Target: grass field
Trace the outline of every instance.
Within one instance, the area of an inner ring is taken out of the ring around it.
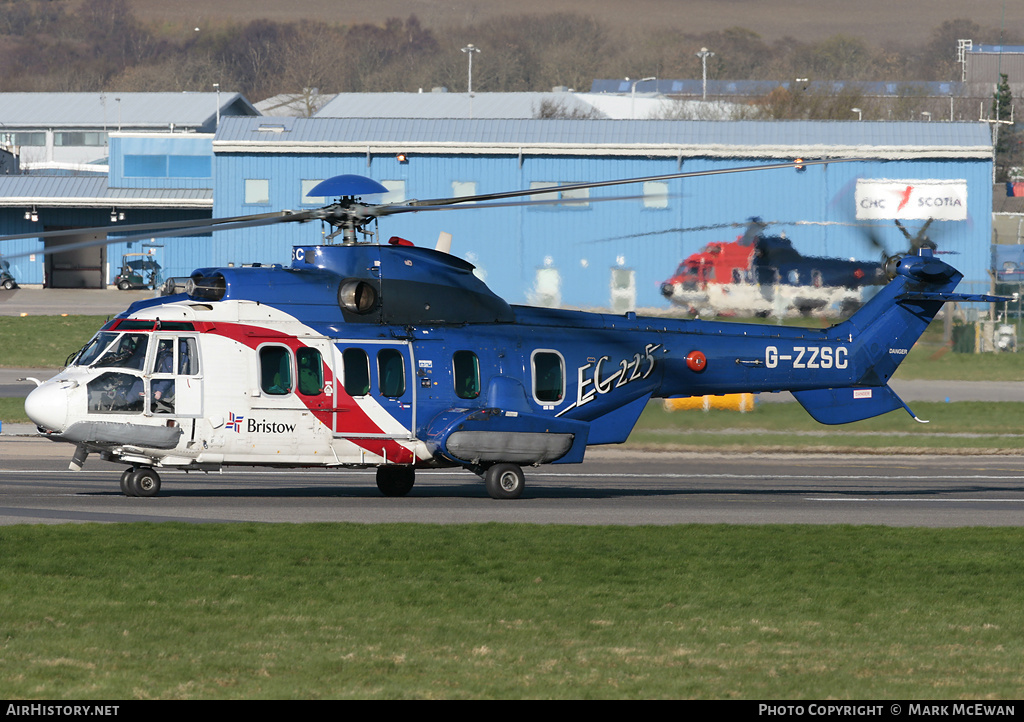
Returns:
[[[939,530],[837,527],[750,527],[696,526],[614,528],[488,525],[227,525],[134,524],[0,527],[0,576],[6,591],[0,623],[0,696],[6,699],[515,698],[890,699],[1017,699],[1024,684],[1021,586],[1024,570],[1013,553],[1024,533],[1014,529]]]
[[[0,525],[0,640],[0,698],[54,700],[203,699],[515,699],[1016,699],[1024,682],[1021,587],[1024,571],[1013,552],[1024,540],[1022,529],[903,529],[839,526],[762,526],[575,527],[543,525],[160,524]],[[845,450],[840,438],[808,436],[824,430],[794,404],[761,404],[754,413],[704,412],[666,414],[652,404],[630,443],[730,448],[736,437],[786,447],[795,439]],[[860,444],[922,448],[931,444],[993,450],[1020,443],[1024,404],[914,404],[933,423],[924,428],[898,413],[854,425],[844,437]],[[4,366],[55,366],[89,338],[104,318],[0,318]],[[975,374],[1022,380],[1018,357],[971,357],[973,365],[950,367]],[[904,364],[923,375],[950,361],[933,330]],[[21,399],[0,399],[0,419],[21,410]]]
[[[1024,403],[1012,402],[991,403],[981,402],[931,403],[911,403],[915,413],[929,424],[916,423],[904,412],[894,412],[871,419],[838,426],[822,425],[812,419],[797,403],[761,404],[748,414],[722,410],[666,412],[659,403],[649,404],[626,444],[633,447],[697,451],[750,452],[794,451],[840,453],[1024,453]]]

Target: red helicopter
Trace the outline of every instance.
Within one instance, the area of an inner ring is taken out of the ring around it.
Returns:
[[[673,276],[661,285],[661,293],[673,303],[688,309],[694,314],[763,316],[810,315],[814,313],[825,316],[848,315],[865,301],[865,288],[886,284],[886,276],[883,263],[803,255],[793,247],[792,241],[783,233],[772,235],[764,233],[769,224],[754,216],[743,233],[734,242],[712,242],[682,261]],[[915,239],[897,222],[913,247],[925,246],[924,227]]]

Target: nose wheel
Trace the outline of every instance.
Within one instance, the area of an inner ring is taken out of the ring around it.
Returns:
[[[126,496],[141,497],[154,497],[159,494],[161,483],[159,475],[150,467],[132,467],[123,472],[120,479],[120,486],[122,491]]]

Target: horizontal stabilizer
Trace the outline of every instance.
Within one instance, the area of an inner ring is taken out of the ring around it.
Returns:
[[[794,397],[814,419],[823,424],[842,424],[870,418],[902,408],[921,422],[889,386],[881,387],[820,389],[797,391],[792,392]]]
[[[897,301],[914,300],[956,302],[1001,302],[1013,300],[1011,297],[1000,296],[985,294],[969,294],[946,292],[915,292],[902,294],[896,298]]]

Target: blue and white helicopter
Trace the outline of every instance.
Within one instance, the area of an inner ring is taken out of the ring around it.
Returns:
[[[124,229],[140,233],[120,241],[317,219],[337,229],[320,244],[294,247],[290,266],[202,268],[192,272],[186,293],[137,302],[108,323],[69,362],[68,367],[30,392],[24,408],[44,437],[76,446],[71,468],[80,469],[89,454],[128,465],[120,484],[126,496],[156,496],[162,484],[157,469],[214,470],[230,466],[376,468],[377,487],[388,497],[409,494],[418,468],[461,467],[481,476],[492,498],[516,499],[524,492],[523,466],[581,463],[588,445],[624,443],[650,398],[789,390],[817,421],[837,425],[908,408],[886,384],[930,321],[946,301],[992,301],[997,297],[954,293],[962,275],[927,248],[886,260],[889,283],[849,320],[823,330],[602,314],[509,305],[475,276],[471,264],[445,252],[394,239],[388,244],[363,242],[368,224],[395,213],[454,208],[471,201],[474,208],[535,194],[532,190],[374,206],[357,199],[386,190],[374,180],[358,176],[337,176],[310,192],[340,200],[321,209],[191,223],[186,229],[144,224]],[[582,184],[588,188],[717,173],[712,171]],[[725,170],[732,172],[794,167],[786,163]]]

